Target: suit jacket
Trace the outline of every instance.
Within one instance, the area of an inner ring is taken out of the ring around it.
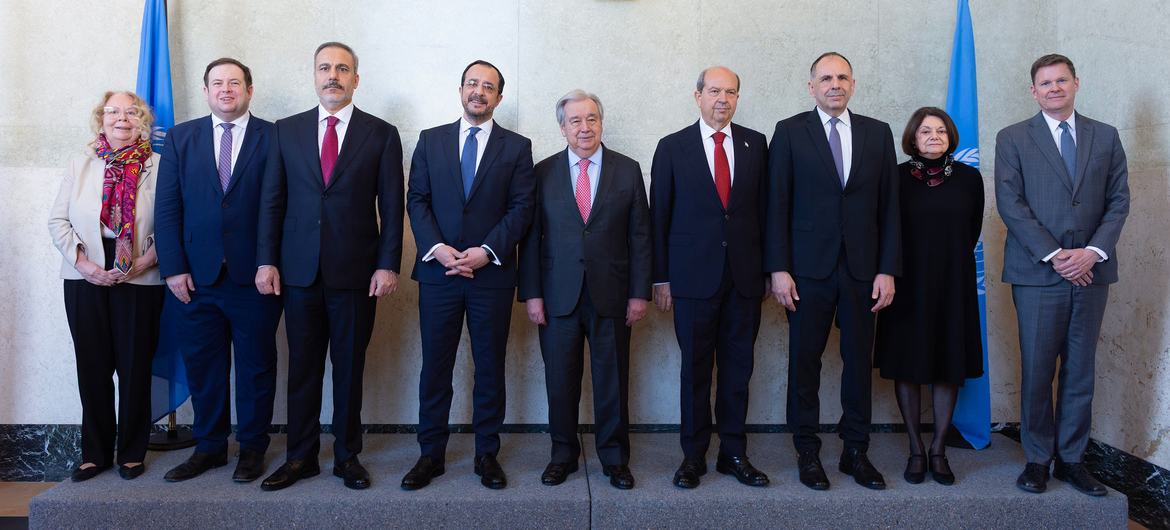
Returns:
[[[567,316],[575,309],[587,277],[590,298],[599,316],[624,319],[629,298],[650,299],[652,256],[649,211],[641,169],[636,161],[603,146],[602,160],[595,198],[587,221],[583,221],[576,204],[567,148],[535,165],[536,187],[536,211],[532,225],[520,248],[519,283],[518,299],[544,298],[546,312],[553,317]]]
[[[101,266],[106,264],[100,223],[102,191],[105,174],[105,163],[91,151],[85,155],[71,159],[51,210],[48,225],[54,244],[63,257],[60,272],[61,279],[76,280],[84,279],[75,267],[79,246],[83,247],[89,260]],[[154,208],[156,177],[159,164],[159,155],[155,152],[145,164],[139,176],[136,197],[134,231],[134,247],[135,257],[140,256],[155,244]],[[156,266],[131,279],[129,283],[140,285],[158,285],[163,283]]]
[[[274,124],[253,116],[249,118],[242,145],[225,192],[220,185],[214,146],[213,126],[211,115],[174,126],[169,130],[163,147],[159,170],[156,203],[156,232],[160,273],[166,277],[190,272],[197,286],[215,283],[225,262],[229,279],[238,285],[252,285],[256,274],[257,223],[259,216],[260,190],[269,150],[269,139]]]
[[[715,187],[714,178],[707,162],[698,121],[691,125],[660,140],[652,164],[650,193],[654,255],[653,282],[659,283],[669,282],[672,296],[703,299],[713,297],[721,284],[725,263],[729,263],[732,281],[740,296],[762,298],[764,286],[761,249],[765,208],[765,178],[767,174],[766,139],[762,133],[731,123],[735,165],[728,207],[724,209]]]
[[[442,284],[455,280],[437,260],[421,261],[430,249],[438,243],[444,243],[459,250],[486,245],[495,253],[501,265],[491,263],[476,271],[473,283],[488,288],[516,288],[516,246],[527,231],[532,218],[535,189],[530,140],[505,129],[496,121],[481,159],[468,198],[464,198],[458,147],[459,122],[452,123],[422,131],[412,158],[407,206],[418,251],[412,278],[421,283]]]
[[[1041,286],[1057,284],[1063,280],[1043,258],[1059,248],[1078,248],[1092,246],[1103,250],[1110,258],[1093,266],[1094,284],[1108,284],[1118,281],[1117,241],[1129,210],[1128,174],[1126,158],[1116,128],[1076,113],[1076,179],[1069,175],[1052,135],[1042,114],[1038,113],[1030,119],[1004,128],[997,135],[995,158],[995,185],[998,210],[1008,230],[1005,242],[1003,280],[1010,284]]]
[[[306,287],[314,282],[320,270],[325,286],[338,289],[366,289],[376,268],[399,272],[402,249],[403,207],[403,174],[401,142],[397,128],[355,107],[328,187],[323,184],[317,140],[318,111],[316,107],[308,111],[277,121],[270,142],[270,151],[262,187],[257,252],[258,265],[275,265],[279,267],[283,281],[291,286]]]
[[[851,167],[846,186],[842,189],[825,132],[817,111],[813,109],[777,122],[770,149],[765,266],[769,272],[785,271],[797,276],[824,279],[831,275],[837,266],[840,252],[844,251],[848,269],[856,281],[872,281],[877,274],[901,275],[902,256],[898,177],[891,129],[886,123],[850,112],[852,139]]]

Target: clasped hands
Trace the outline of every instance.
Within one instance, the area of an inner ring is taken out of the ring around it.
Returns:
[[[459,251],[448,245],[442,244],[435,249],[432,255],[441,265],[448,269],[445,274],[449,276],[459,275],[468,278],[474,278],[474,271],[488,264],[489,260],[487,252],[484,248],[478,246]]]
[[[1083,287],[1091,284],[1093,279],[1092,267],[1099,261],[1100,257],[1095,251],[1087,248],[1079,248],[1075,249],[1061,249],[1050,261],[1051,266],[1061,277],[1075,285]]]
[[[75,267],[85,280],[94,285],[103,286],[112,286],[130,281],[155,265],[157,261],[153,249],[146,254],[133,259],[130,270],[126,274],[116,269],[106,270],[93,261],[89,260],[86,254],[80,252],[75,263]]]

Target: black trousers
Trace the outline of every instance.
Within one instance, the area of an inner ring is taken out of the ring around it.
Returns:
[[[628,465],[630,452],[628,429],[628,385],[630,329],[623,318],[609,318],[598,315],[589,295],[587,279],[583,284],[578,304],[570,314],[562,317],[547,317],[547,325],[538,329],[544,363],[549,412],[549,423],[552,441],[551,461],[559,463],[575,462],[579,457],[581,449],[577,435],[583,371],[585,339],[589,342],[597,452],[603,465]]]
[[[366,290],[333,289],[325,286],[319,273],[316,282],[308,287],[286,286],[284,293],[286,331],[289,348],[289,373],[287,386],[288,428],[287,459],[292,460],[317,459],[320,447],[320,419],[322,400],[322,387],[327,353],[332,361],[333,403],[332,427],[335,463],[344,463],[362,450],[362,430],[361,417],[364,365],[366,350],[370,340],[376,312],[376,298],[369,297]]]
[[[720,288],[712,298],[704,299],[674,298],[675,330],[681,353],[680,396],[681,421],[679,442],[687,458],[705,458],[712,431],[711,400],[712,369],[717,368],[716,400],[714,409],[720,440],[720,454],[733,457],[747,456],[745,427],[748,404],[749,384],[754,365],[754,346],[760,325],[762,296],[744,297],[735,289],[726,261]]]
[[[82,413],[82,462],[105,466],[117,463],[143,462],[151,428],[150,407],[151,364],[159,340],[159,319],[163,305],[164,285],[146,286],[126,283],[107,287],[94,285],[84,280],[64,280],[64,303],[74,345]],[[104,239],[107,271],[113,267],[113,240]],[[116,372],[118,380],[118,410],[115,416],[114,385],[112,377]]]
[[[843,363],[840,397],[843,411],[839,432],[846,448],[868,449],[871,418],[871,380],[875,314],[869,312],[875,301],[870,298],[873,282],[857,280],[850,276],[843,249],[837,267],[829,277],[820,280],[798,276],[795,280],[800,299],[795,312],[788,312],[790,335],[790,349],[787,397],[787,422],[794,430],[794,445],[798,451],[819,451],[821,443],[817,433],[820,419],[819,396],[821,360],[835,316],[840,328],[840,351]]]

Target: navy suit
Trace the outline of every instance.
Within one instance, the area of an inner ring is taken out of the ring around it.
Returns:
[[[188,273],[196,284],[189,304],[183,304],[168,290],[163,314],[164,326],[173,330],[186,366],[195,415],[193,430],[201,453],[226,454],[231,416],[230,392],[228,385],[232,350],[235,346],[237,438],[242,448],[264,453],[268,445],[275,389],[276,365],[275,335],[282,309],[278,298],[260,296],[255,287],[257,225],[260,191],[273,124],[250,116],[226,192],[221,186],[217,169],[211,116],[207,116],[171,127],[162,149],[155,207],[157,253],[161,275],[167,277]]]
[[[335,463],[343,463],[360,452],[362,388],[365,354],[374,324],[376,300],[367,293],[376,268],[398,272],[401,258],[403,218],[403,176],[401,141],[396,127],[355,107],[328,185],[323,184],[318,143],[318,108],[277,121],[262,194],[258,247],[258,264],[278,266],[283,281],[289,354],[288,411],[288,460],[316,459],[319,449],[322,385],[327,351],[333,363],[333,426]]]
[[[420,285],[419,301],[423,364],[420,377],[419,441],[422,454],[443,463],[448,435],[449,412],[453,393],[451,384],[456,353],[466,315],[475,368],[473,428],[476,434],[476,455],[497,454],[499,449],[499,430],[505,414],[504,361],[516,280],[516,246],[527,230],[533,216],[535,187],[530,140],[494,123],[468,196],[464,198],[459,151],[459,121],[421,132],[411,163],[407,207],[419,252],[412,276]],[[490,263],[475,271],[473,279],[448,275],[437,259],[422,261],[431,248],[441,242],[459,250],[488,245],[500,263]]]
[[[661,139],[656,150],[651,171],[651,207],[653,246],[653,281],[657,284],[669,282],[674,304],[675,330],[681,353],[680,401],[681,411],[680,442],[686,458],[704,458],[709,445],[712,429],[710,396],[712,368],[718,367],[715,413],[721,441],[720,452],[729,457],[746,457],[745,425],[748,405],[748,388],[754,365],[754,344],[759,330],[764,284],[761,250],[768,148],[763,134],[735,124],[730,125],[733,146],[734,164],[728,207],[722,205],[705,154],[699,122]]]

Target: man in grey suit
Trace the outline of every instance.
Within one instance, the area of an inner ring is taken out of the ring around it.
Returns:
[[[1074,103],[1079,84],[1072,61],[1062,55],[1052,54],[1036,59],[1031,68],[1032,94],[1042,110],[1030,119],[1004,128],[996,137],[995,182],[998,210],[1008,230],[1005,243],[1003,281],[1011,284],[1018,320],[1022,367],[1021,430],[1027,464],[1016,485],[1024,491],[1040,493],[1046,490],[1050,463],[1056,459],[1053,475],[1088,495],[1105,496],[1106,488],[1089,474],[1082,462],[1091,426],[1095,351],[1110,285],[1118,280],[1116,245],[1129,209],[1126,157],[1115,128],[1074,112]],[[1052,384],[1058,357],[1061,363],[1054,415]]]
[[[518,299],[525,302],[529,319],[539,326],[540,343],[545,365],[552,447],[551,461],[542,475],[542,484],[557,485],[578,468],[580,450],[577,434],[585,339],[589,342],[598,455],[603,465],[602,472],[618,490],[633,488],[635,480],[629,469],[628,398],[630,327],[645,315],[651,292],[652,251],[649,208],[639,163],[601,144],[604,111],[598,96],[576,89],[563,96],[556,105],[556,116],[568,146],[534,166],[537,183],[535,218],[520,250]]]

